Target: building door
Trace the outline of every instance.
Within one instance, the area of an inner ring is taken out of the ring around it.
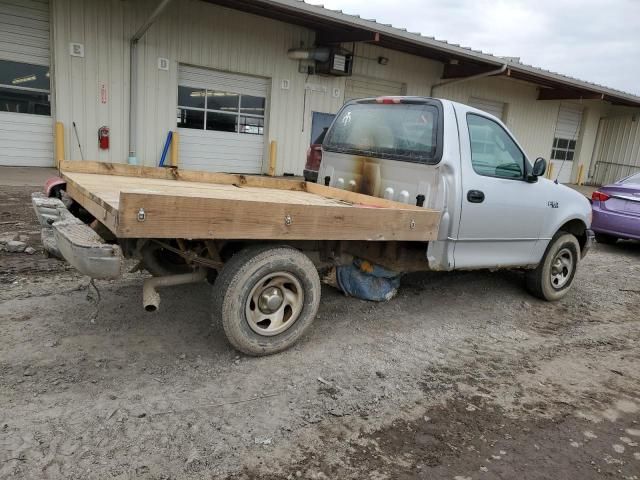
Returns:
[[[497,101],[483,99],[475,97],[471,97],[469,100],[469,106],[479,109],[494,116],[503,121],[504,120],[505,103]]]
[[[261,173],[263,169],[263,161],[265,149],[265,118],[268,99],[268,79],[248,76],[189,66],[179,65],[177,124],[180,135],[180,167],[185,169],[237,173]]]
[[[353,99],[386,96],[397,96],[404,95],[406,90],[404,84],[402,83],[366,77],[353,76],[346,79],[344,101],[346,102]]]
[[[581,106],[568,105],[560,105],[551,154],[552,175],[553,179],[557,178],[559,183],[570,183],[577,143],[580,131],[583,110]]]
[[[0,165],[17,166],[54,166],[53,143],[53,128],[51,115],[50,82],[49,6],[46,0],[38,2],[19,2],[8,0],[0,0]]]

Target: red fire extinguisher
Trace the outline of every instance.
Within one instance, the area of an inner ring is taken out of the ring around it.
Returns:
[[[109,149],[109,129],[107,126],[103,126],[98,129],[98,140],[99,148],[105,150]]]

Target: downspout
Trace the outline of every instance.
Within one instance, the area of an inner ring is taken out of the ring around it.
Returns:
[[[137,47],[139,42],[156,19],[165,9],[172,0],[161,0],[154,11],[136,32],[130,41],[130,85],[129,120],[129,152],[128,163],[134,165],[138,163],[136,155],[137,145],[137,131],[136,127],[137,117],[137,93],[138,61]]]
[[[477,74],[470,76],[461,78],[457,78],[445,80],[432,85],[430,92],[430,96],[433,97],[433,92],[435,88],[446,85],[450,85],[464,82],[476,79],[481,78],[492,76],[499,75],[505,72],[507,68],[507,64],[503,64],[499,69],[494,70]]]

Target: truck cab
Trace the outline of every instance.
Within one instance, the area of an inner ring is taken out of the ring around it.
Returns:
[[[483,111],[452,101],[420,97],[378,97],[347,102],[337,115],[324,140],[319,182],[325,180],[330,186],[349,189],[406,203],[413,203],[442,211],[437,241],[429,242],[426,254],[430,269],[441,270],[493,268],[523,268],[534,271],[542,264],[553,240],[563,235],[573,236],[579,250],[552,260],[549,276],[555,275],[555,284],[561,292],[571,284],[579,258],[585,254],[592,240],[590,204],[586,198],[570,188],[543,178],[547,163],[543,158],[532,162],[516,139],[499,119]]]

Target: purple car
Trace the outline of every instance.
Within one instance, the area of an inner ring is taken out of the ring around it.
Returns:
[[[593,215],[592,228],[595,233],[596,240],[601,243],[614,243],[619,239],[633,239],[640,240],[640,172],[612,184],[600,188],[592,194],[592,205]]]

